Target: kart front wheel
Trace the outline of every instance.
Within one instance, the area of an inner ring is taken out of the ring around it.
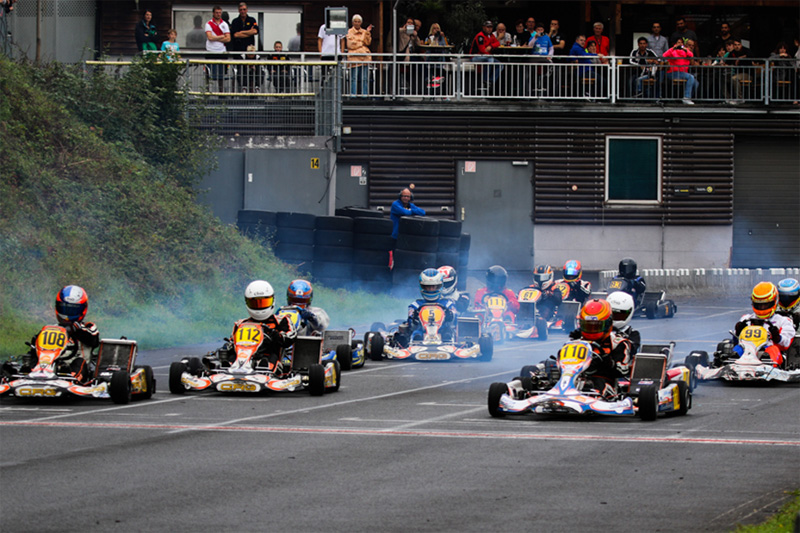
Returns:
[[[348,344],[341,344],[336,347],[336,359],[341,367],[342,370],[348,371],[352,369],[352,347]]]
[[[505,416],[505,413],[499,409],[500,401],[503,395],[507,393],[508,387],[505,383],[499,382],[495,382],[490,385],[488,396],[488,409],[491,416],[497,418],[501,418]]]
[[[677,381],[677,393],[679,397],[679,408],[676,410],[676,414],[681,416],[686,415],[691,407],[692,395],[689,385],[684,381]]]
[[[131,397],[131,393],[132,387],[129,373],[123,370],[120,370],[113,372],[109,386],[109,394],[112,400],[116,404],[129,404]]]
[[[312,364],[309,368],[309,375],[308,388],[311,396],[322,396],[325,391],[325,368],[320,364]]]
[[[341,384],[342,368],[338,360],[334,360],[333,363],[334,381],[334,385],[326,389],[326,392],[337,392],[339,389]]]
[[[169,389],[172,394],[183,394],[187,391],[182,382],[182,375],[186,370],[186,364],[182,362],[172,362],[169,371]]]
[[[145,382],[145,390],[137,396],[140,399],[150,399],[155,392],[156,384],[152,367],[145,365],[138,368],[142,368],[144,372]]]
[[[540,317],[536,319],[537,338],[542,341],[547,340],[548,336],[548,330],[547,321],[543,318]]]
[[[493,346],[494,342],[492,337],[488,335],[482,335],[479,339],[480,359],[483,361],[491,361],[493,354]]]
[[[658,386],[655,384],[648,384],[650,385],[645,385],[640,388],[638,399],[638,413],[640,418],[644,421],[652,421],[656,420],[658,412]]]
[[[380,333],[376,332],[371,332],[367,334],[368,338],[365,339],[365,349],[366,349],[370,360],[376,361],[380,361],[383,359],[384,339]]]

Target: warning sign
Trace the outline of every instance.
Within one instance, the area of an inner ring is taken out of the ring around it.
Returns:
[[[362,175],[362,166],[360,165],[351,165],[351,177],[361,177]]]
[[[469,173],[475,173],[476,171],[476,162],[474,161],[466,161],[465,163],[464,172]]]

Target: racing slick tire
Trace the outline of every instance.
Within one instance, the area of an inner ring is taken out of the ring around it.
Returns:
[[[493,338],[489,335],[484,334],[479,337],[480,360],[488,362],[492,360],[493,354],[493,350],[494,342]]]
[[[338,392],[340,388],[342,375],[342,369],[340,364],[338,360],[333,361],[334,374],[335,378],[333,386],[326,388],[326,392]]]
[[[350,345],[346,344],[341,344],[336,347],[336,359],[341,367],[342,370],[348,371],[352,369],[352,349]]]
[[[352,232],[354,223],[353,218],[344,216],[317,216],[315,223],[315,230],[328,230]]]
[[[536,320],[537,338],[538,340],[543,341],[547,340],[548,336],[548,328],[547,321],[539,316]]]
[[[692,399],[692,394],[689,385],[684,381],[677,381],[677,387],[679,399],[679,408],[675,411],[676,415],[681,416],[686,415],[691,407]]]
[[[311,396],[322,396],[325,391],[325,368],[320,364],[313,364],[309,366],[308,383],[308,388]]]
[[[370,331],[365,336],[365,350],[370,360],[375,361],[381,361],[383,358],[383,351],[385,343],[383,336],[377,332]]]
[[[434,236],[438,238],[439,232],[439,220],[432,217],[404,216],[399,219],[399,234],[415,235],[422,236]]]
[[[500,400],[504,394],[508,391],[508,387],[505,383],[499,382],[495,382],[490,385],[488,396],[488,409],[491,416],[495,418],[501,418],[505,416],[505,413],[499,409]]]
[[[204,366],[201,359],[198,357],[192,357],[188,359],[187,368],[188,372],[193,375],[199,377],[201,376],[204,370]]]
[[[645,307],[645,314],[648,319],[654,319],[656,318],[657,310],[657,302],[649,302]]]
[[[153,368],[147,365],[144,365],[136,368],[141,368],[144,370],[145,382],[145,391],[141,393],[136,395],[136,399],[150,399],[155,392],[156,388],[156,382],[154,376]]]
[[[460,239],[462,227],[462,222],[460,221],[444,219],[439,219],[439,223],[438,234],[441,237],[449,237],[456,238]]]
[[[656,420],[658,412],[658,387],[655,383],[641,386],[638,397],[638,416],[644,421],[652,421]]]
[[[112,400],[116,404],[128,404],[131,399],[131,393],[132,387],[129,373],[123,370],[120,370],[113,372],[109,385],[109,394]]]
[[[182,375],[187,369],[186,364],[179,361],[177,362],[172,362],[169,371],[169,389],[172,394],[183,394],[187,391],[182,382]]]
[[[690,390],[694,390],[697,386],[698,379],[695,368],[699,365],[706,367],[709,367],[709,359],[707,351],[693,351],[685,358],[684,365],[690,369]]]

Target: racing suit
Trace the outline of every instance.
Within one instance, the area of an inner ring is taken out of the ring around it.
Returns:
[[[297,330],[297,335],[304,336],[308,336],[317,334],[321,335],[330,323],[329,315],[322,308],[309,306],[308,308],[297,307],[299,313],[302,320]],[[287,306],[287,308],[293,308],[296,306]]]
[[[585,340],[591,343],[596,352],[601,358],[594,358],[586,372],[595,388],[606,398],[613,398],[617,393],[616,383],[619,378],[629,378],[632,366],[634,352],[634,347],[630,339],[617,330],[612,330],[609,335],[600,341]],[[579,328],[569,333],[571,339],[581,339],[582,335]]]
[[[246,323],[255,323],[263,325],[264,335],[259,346],[254,354],[253,359],[257,362],[257,366],[266,366],[277,374],[290,372],[292,365],[291,351],[285,350],[293,345],[298,334],[287,317],[278,318],[273,314],[263,321],[259,321],[249,317],[237,321],[234,326],[231,339],[235,338],[237,330]],[[232,347],[225,346],[220,352],[227,350],[232,351]]]
[[[557,313],[558,308],[562,301],[562,292],[557,288],[557,284],[553,283],[548,289],[542,290],[537,283],[534,283],[528,287],[541,290],[541,299],[537,302],[536,309],[539,315],[546,320],[549,321],[553,319]]]
[[[454,291],[445,297],[453,302],[455,306],[456,310],[459,314],[463,314],[469,308],[470,302],[470,297],[468,293],[459,291]]]
[[[630,340],[632,347],[632,354],[637,354],[641,345],[641,339],[640,334],[637,330],[633,329],[631,325],[628,325],[620,329],[618,328],[614,328],[614,331],[627,338]]]
[[[569,281],[562,279],[555,281],[555,285],[562,283],[570,287],[569,299],[577,301],[583,304],[591,294],[591,283],[585,280],[577,280]]]
[[[409,305],[407,322],[411,335],[411,339],[421,338],[422,332],[422,324],[420,320],[419,313],[421,308],[426,305],[436,304],[443,308],[445,312],[445,318],[440,328],[440,332],[443,341],[452,341],[454,338],[457,314],[456,307],[452,300],[445,298],[440,298],[434,301],[419,299]]]
[[[734,351],[741,356],[743,352],[740,346],[738,346],[738,337],[742,330],[750,323],[758,324],[763,321],[763,326],[768,330],[770,337],[766,344],[765,351],[776,366],[782,365],[784,361],[784,353],[791,347],[796,331],[792,320],[785,316],[777,313],[767,319],[761,319],[751,312],[742,316],[735,326],[734,335]]]
[[[88,322],[75,322],[65,326],[68,338],[66,351],[70,353],[60,358],[59,363],[69,367],[69,372],[81,382],[87,382],[94,373],[94,366],[92,362],[92,350],[98,347],[100,342],[98,329],[94,323]],[[32,361],[30,365],[23,365],[22,372],[28,371],[38,363],[35,348],[39,334],[32,337],[30,355],[32,355]]]

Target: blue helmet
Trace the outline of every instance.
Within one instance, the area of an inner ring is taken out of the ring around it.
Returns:
[[[82,321],[86,314],[88,307],[88,297],[84,289],[75,285],[69,285],[61,289],[57,295],[55,305],[57,319],[59,323],[63,325]]]
[[[288,305],[294,305],[303,308],[307,308],[311,303],[313,296],[313,288],[310,282],[302,279],[296,279],[291,282],[287,290],[287,301]]]
[[[582,267],[580,261],[576,260],[570,260],[565,263],[563,270],[563,278],[567,281],[576,281],[581,279],[582,273]]]
[[[795,278],[787,278],[782,280],[778,284],[778,304],[781,309],[786,310],[791,310],[800,303],[800,283]]]
[[[434,268],[428,268],[421,272],[419,277],[420,291],[423,298],[428,301],[434,301],[438,300],[441,294],[444,281],[443,274],[438,270]]]

